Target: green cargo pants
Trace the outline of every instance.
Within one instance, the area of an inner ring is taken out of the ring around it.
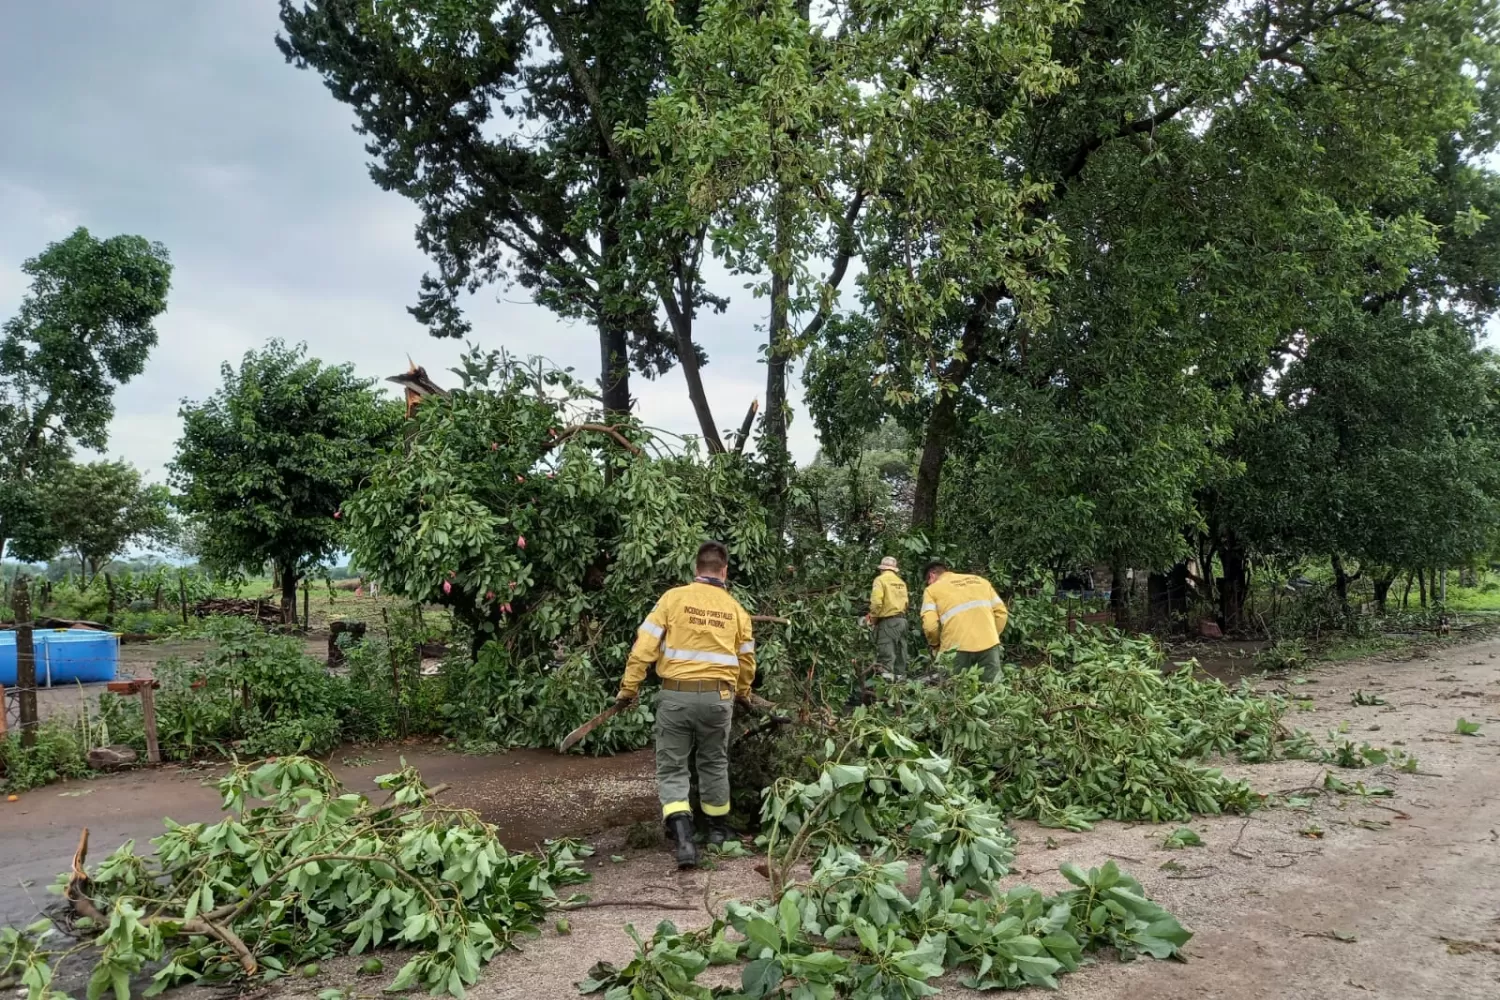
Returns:
[[[692,781],[690,762],[695,750],[699,797],[704,814],[711,817],[726,816],[730,808],[728,749],[734,705],[732,685],[725,683],[718,690],[694,691],[661,690],[656,709],[656,758],[658,789],[664,817],[691,811],[690,796]]]
[[[982,679],[987,682],[993,681],[999,675],[1002,663],[1000,643],[988,649],[980,651],[957,651],[955,658],[955,669],[962,671],[977,665],[982,668]]]
[[[898,678],[905,676],[907,653],[906,644],[907,620],[904,614],[878,619],[874,624],[876,652],[876,663],[879,668]]]

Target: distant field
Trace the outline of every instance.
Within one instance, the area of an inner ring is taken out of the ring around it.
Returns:
[[[402,599],[390,597],[383,591],[379,597],[371,597],[367,590],[358,597],[354,593],[359,581],[352,579],[334,581],[331,594],[328,584],[321,580],[314,580],[309,587],[308,604],[313,630],[326,629],[329,622],[336,620],[380,622],[382,612],[407,607],[409,603]],[[233,595],[251,599],[263,599],[279,603],[280,595],[268,576],[247,580]],[[444,608],[428,605],[423,607],[423,613],[430,623],[448,624],[449,612]],[[302,593],[299,588],[297,615],[302,615]]]

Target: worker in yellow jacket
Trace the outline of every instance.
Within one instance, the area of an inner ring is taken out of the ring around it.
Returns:
[[[942,561],[933,561],[926,566],[925,576],[927,585],[922,598],[921,615],[923,629],[928,645],[936,652],[956,650],[956,666],[961,670],[977,665],[981,667],[985,681],[994,680],[1001,668],[1000,639],[1008,620],[1007,608],[989,581],[976,575],[953,573]]]
[[[699,861],[690,802],[691,774],[689,760],[695,749],[700,805],[709,822],[709,843],[722,844],[728,837],[726,818],[730,810],[728,746],[735,703],[747,707],[756,668],[750,615],[726,589],[728,557],[724,544],[711,540],[698,548],[694,581],[665,593],[639,627],[618,694],[617,705],[634,701],[648,669],[654,665],[662,686],[656,709],[656,765],[659,796],[668,833],[676,842],[679,867],[692,867]]]
[[[873,626],[875,632],[876,662],[881,669],[896,677],[904,676],[906,665],[906,634],[908,625],[906,615],[909,600],[906,582],[898,575],[899,565],[895,557],[887,556],[880,561],[878,574],[873,582],[866,622]]]

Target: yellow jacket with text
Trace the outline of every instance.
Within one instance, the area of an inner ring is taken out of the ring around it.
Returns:
[[[628,659],[619,697],[635,697],[648,669],[654,665],[659,678],[683,680],[720,680],[733,684],[737,695],[749,696],[755,672],[754,645],[750,615],[720,583],[697,577],[694,582],[665,592],[640,626]]]
[[[981,652],[997,645],[1008,620],[1008,610],[989,581],[979,576],[948,572],[929,585],[924,592],[921,613],[923,630],[929,646],[941,650],[955,649],[966,652]]]
[[[890,570],[884,570],[874,579],[869,605],[869,616],[877,620],[906,614],[909,601],[907,585],[898,574]]]

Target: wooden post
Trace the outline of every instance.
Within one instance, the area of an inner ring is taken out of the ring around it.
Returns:
[[[160,764],[161,757],[158,740],[157,722],[154,701],[154,689],[157,683],[153,678],[144,682],[140,688],[148,761],[153,764]]]
[[[0,683],[0,740],[6,737],[8,729],[6,693],[4,685]]]
[[[310,602],[310,588],[308,580],[304,580],[303,585],[303,628],[305,632],[311,632],[309,600]]]
[[[406,734],[405,715],[401,705],[401,686],[400,673],[395,645],[392,639],[388,611],[382,607],[381,612],[385,630],[389,657],[393,681],[393,694],[397,712],[398,732],[403,738]],[[420,651],[418,655],[420,661]]]
[[[13,596],[17,625],[17,684],[22,746],[34,747],[39,722],[36,695],[36,664],[33,640],[32,614],[27,576],[18,576],[15,582]]]
[[[181,610],[181,614],[184,627],[188,626],[188,615],[187,596],[185,578],[185,574],[180,573],[179,578],[179,591]]]

